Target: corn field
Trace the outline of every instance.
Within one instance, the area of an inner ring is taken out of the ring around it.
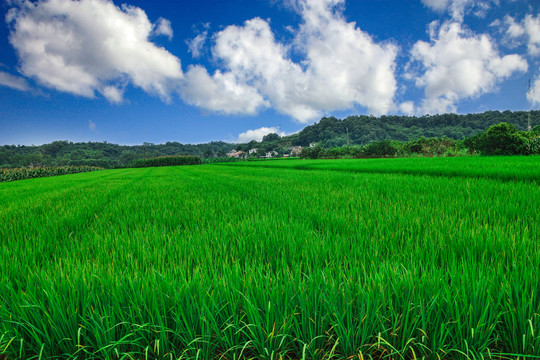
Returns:
[[[89,166],[63,166],[61,167],[34,167],[22,168],[0,169],[0,182],[4,182],[28,179],[33,178],[54,176],[87,172],[102,170],[102,168]]]

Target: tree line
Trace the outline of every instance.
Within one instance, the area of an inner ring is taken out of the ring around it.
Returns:
[[[410,148],[422,146],[425,151],[440,152],[442,148],[455,152],[464,151],[458,147],[475,149],[474,138],[491,126],[501,123],[507,123],[514,127],[515,132],[526,131],[529,123],[534,127],[540,124],[540,111],[515,111],[487,111],[483,113],[461,115],[451,114],[416,116],[350,116],[344,119],[338,119],[334,117],[324,117],[318,122],[305,128],[296,134],[281,137],[277,134],[268,134],[260,141],[253,141],[242,144],[234,144],[219,141],[195,145],[170,142],[163,144],[146,143],[132,146],[98,142],[75,143],[67,141],[55,141],[51,143],[37,146],[11,145],[0,146],[0,167],[48,166],[95,166],[109,168],[127,166],[135,160],[162,156],[183,155],[191,155],[209,159],[217,157],[225,157],[227,152],[233,149],[244,151],[257,148],[256,155],[262,155],[270,151],[275,151],[281,155],[288,153],[291,146],[308,146],[315,143],[322,149],[355,148],[369,146],[363,151],[374,152],[382,152],[385,146],[389,152],[388,144],[407,143]],[[459,142],[451,147],[440,145],[453,141]],[[395,151],[409,151],[405,147],[401,150],[399,148]],[[436,141],[427,139],[443,139]],[[345,150],[332,150],[337,152]]]
[[[302,149],[301,157],[314,159],[323,158],[367,158],[413,156],[417,155],[424,156],[453,156],[477,154],[484,155],[529,155],[540,154],[540,124],[528,131],[519,130],[511,123],[500,123],[491,126],[486,130],[468,138],[458,140],[447,137],[438,137],[430,138],[422,137],[406,142],[395,140],[388,140],[374,141],[364,145],[359,145],[323,148],[320,144]]]
[[[50,166],[96,166],[106,168],[110,168],[128,166],[136,160],[153,158],[162,156],[189,155],[203,157],[226,156],[226,152],[234,146],[229,143],[223,142],[214,142],[193,145],[174,142],[169,142],[162,144],[143,143],[142,145],[119,145],[106,142],[97,142],[75,143],[67,141],[55,141],[51,143],[37,146],[11,145],[0,146],[0,166],[7,167]]]

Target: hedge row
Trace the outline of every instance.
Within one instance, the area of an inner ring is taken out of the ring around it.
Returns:
[[[145,159],[141,159],[133,161],[132,166],[135,167],[150,167],[169,166],[192,165],[198,165],[203,163],[200,158],[196,156],[164,156],[160,157]]]

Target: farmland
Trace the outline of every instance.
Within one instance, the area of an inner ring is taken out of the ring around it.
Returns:
[[[155,168],[109,170],[0,184],[0,353],[10,359],[49,358],[110,359],[354,359],[486,359],[540,357],[540,156],[523,157],[495,157],[339,160],[285,160]]]

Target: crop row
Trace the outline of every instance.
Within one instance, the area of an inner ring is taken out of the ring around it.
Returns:
[[[46,177],[78,173],[102,170],[101,168],[90,166],[65,166],[61,167],[36,167],[22,168],[4,169],[0,169],[0,182],[4,182],[34,178],[42,177]]]

